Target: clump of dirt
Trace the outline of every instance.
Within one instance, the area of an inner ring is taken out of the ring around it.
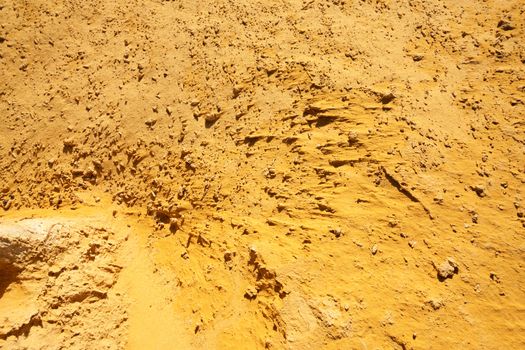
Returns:
[[[525,148],[525,27],[523,2],[338,0],[249,1],[103,1],[0,2],[0,119],[0,320],[0,348],[107,348],[124,349],[221,348],[331,349],[350,348],[524,348],[523,283]]]

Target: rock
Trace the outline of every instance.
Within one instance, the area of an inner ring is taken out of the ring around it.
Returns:
[[[430,299],[425,303],[427,304],[433,308],[434,310],[438,310],[444,306],[444,302],[442,300],[436,299]]]
[[[221,118],[221,113],[206,113],[204,117],[205,121],[208,123],[214,123]]]
[[[76,145],[76,143],[73,138],[68,138],[64,140],[63,139],[63,144],[65,149],[71,149],[75,147]]]
[[[351,146],[358,143],[358,134],[355,132],[351,131],[348,135],[348,142],[350,146]]]
[[[180,228],[181,224],[180,220],[176,218],[170,218],[169,220],[169,224],[170,224],[169,228],[171,232],[175,232]]]
[[[28,219],[17,222],[2,224],[0,228],[0,271],[16,271],[23,270],[31,262],[43,259],[44,252],[51,253],[53,249],[52,245],[53,241],[46,242],[48,236],[61,226],[57,223],[46,219]]]
[[[512,24],[507,21],[503,20],[500,20],[498,23],[497,27],[505,31],[509,31],[515,29],[515,28]]]
[[[482,185],[473,185],[475,186],[470,186],[470,189],[474,191],[481,198],[486,196],[486,190],[484,186]]]
[[[71,170],[72,175],[75,177],[82,176],[84,173],[85,172],[81,169],[79,168],[75,168]]]
[[[244,297],[247,299],[252,300],[256,298],[257,296],[257,291],[255,287],[249,287],[245,292]]]
[[[393,93],[389,92],[382,95],[380,101],[383,104],[387,104],[394,100],[396,97]]]
[[[424,56],[423,54],[413,54],[412,57],[413,61],[416,62],[423,60]]]
[[[374,244],[371,249],[371,251],[372,255],[376,255],[376,254],[378,250],[378,248],[377,244]]]
[[[263,175],[268,179],[272,179],[276,177],[277,174],[276,173],[275,169],[271,167],[267,167],[263,172]]]
[[[337,238],[341,237],[343,235],[343,231],[339,228],[335,228],[337,229],[331,229],[330,232],[331,233]]]
[[[415,248],[417,242],[414,240],[410,240],[408,243],[408,244],[412,249]]]
[[[490,272],[489,276],[491,280],[497,283],[500,283],[500,280],[498,276],[495,272]]]
[[[448,278],[452,278],[455,274],[457,274],[459,270],[457,264],[453,258],[448,257],[442,264],[436,267],[437,272],[438,274],[438,278],[442,281]]]
[[[227,251],[224,254],[224,261],[227,262],[231,262],[233,258],[236,254],[235,252]]]
[[[150,118],[145,121],[145,123],[146,125],[151,128],[156,124],[157,120],[153,118]]]
[[[235,85],[232,90],[233,96],[233,98],[237,98],[241,93],[244,89],[244,87],[240,85]]]

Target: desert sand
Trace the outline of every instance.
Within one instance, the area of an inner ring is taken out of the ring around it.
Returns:
[[[0,1],[0,349],[525,349],[525,2],[486,0],[312,0],[224,1],[152,0]]]

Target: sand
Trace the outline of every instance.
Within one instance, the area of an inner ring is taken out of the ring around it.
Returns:
[[[521,1],[338,0],[280,1],[100,1],[1,1],[0,8],[0,349],[517,349],[525,347],[525,3]]]

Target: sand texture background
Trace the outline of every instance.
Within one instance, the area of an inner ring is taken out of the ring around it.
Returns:
[[[0,1],[0,349],[525,349],[525,5],[524,1],[336,0],[197,0]]]

